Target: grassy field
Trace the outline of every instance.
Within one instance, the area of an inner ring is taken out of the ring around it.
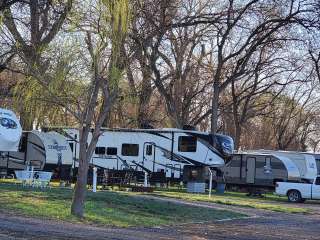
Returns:
[[[120,192],[106,192],[108,191],[93,193],[89,192],[86,203],[86,214],[84,219],[80,220],[70,215],[70,208],[72,196],[72,190],[55,188],[44,190],[25,188],[18,185],[1,183],[0,186],[0,211],[9,211],[28,216],[62,220],[74,222],[81,222],[100,225],[108,225],[124,227],[133,226],[153,226],[178,224],[182,223],[210,221],[222,219],[244,217],[244,215],[234,212],[187,206],[175,204],[152,200],[143,199]]]
[[[165,197],[181,199],[189,201],[196,201],[211,202],[221,204],[230,205],[260,209],[270,210],[279,212],[292,213],[309,213],[311,209],[300,207],[291,207],[280,203],[286,203],[286,198],[282,197],[275,196],[268,193],[264,198],[256,197],[249,197],[244,193],[227,192],[224,194],[212,194],[211,198],[208,197],[208,194],[195,194],[187,193],[183,191],[179,190],[167,191],[169,190],[158,190],[153,193],[153,195]]]

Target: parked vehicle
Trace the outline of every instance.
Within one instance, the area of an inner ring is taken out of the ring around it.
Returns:
[[[307,199],[320,199],[320,176],[318,176],[310,183],[288,182],[277,182],[276,185],[275,194],[282,196],[286,196],[288,197],[288,201],[293,202],[303,202]]]
[[[98,167],[98,173],[101,175],[116,176],[125,176],[126,178],[134,173],[143,179],[144,171],[148,173],[149,177],[153,177],[154,182],[181,181],[184,167],[187,166],[194,166],[202,168],[209,166],[214,168],[224,165],[225,159],[231,155],[233,151],[233,141],[230,137],[218,134],[214,135],[207,133],[193,130],[171,129],[103,129],[103,132],[99,138],[95,151],[90,161],[90,167]],[[24,132],[20,142],[18,151],[10,151],[4,158],[0,159],[0,169],[4,169],[7,174],[11,174],[16,170],[23,170],[32,165],[35,171],[55,171],[54,176],[58,174],[62,179],[66,179],[72,171],[75,178],[77,172],[79,155],[79,134],[77,129],[68,128],[66,129],[53,129],[56,131],[42,132],[38,131]]]
[[[289,158],[273,154],[255,153],[237,153],[232,156],[230,161],[223,167],[221,169],[223,173],[223,178],[228,187],[249,188],[265,188],[274,189],[275,183],[278,181],[300,181],[301,177],[299,171],[297,167]]]
[[[317,170],[317,174],[320,175],[320,153],[310,153],[306,152],[305,154],[308,154],[314,157],[316,161]]]
[[[284,157],[288,158],[296,165],[298,169],[300,174],[300,178],[305,181],[313,181],[313,180],[318,174],[316,161],[314,155],[313,155],[306,153],[291,151],[284,151],[264,150],[256,150],[253,152],[266,153],[267,153],[275,155],[279,157]]]
[[[54,132],[50,132],[31,131],[27,132],[23,132],[18,151],[7,152],[7,155],[0,160],[0,169],[5,170],[7,174],[13,174],[15,170],[24,170],[32,166],[37,171],[50,171],[54,172],[53,177],[61,178],[63,180],[67,180],[69,177],[73,161],[72,156],[72,152],[69,145],[64,136]]]
[[[220,169],[223,174],[216,174],[215,181],[220,182],[225,182],[228,187],[245,189],[246,190],[257,189],[274,190],[276,181],[311,182],[317,174],[316,164],[314,157],[308,154],[295,152],[260,150],[254,150],[246,152],[240,152],[233,154],[231,159]]]
[[[21,137],[22,131],[20,124],[15,114],[10,110],[0,108],[0,154],[2,151],[2,155],[9,151],[17,151],[19,146],[19,142]]]
[[[154,181],[164,181],[170,179],[170,181],[181,181],[183,170],[185,166],[194,166],[207,167],[205,166],[218,167],[223,166],[225,162],[225,158],[231,156],[233,149],[233,139],[227,136],[218,134],[214,135],[204,132],[192,130],[176,129],[104,129],[97,143],[95,151],[90,162],[91,166],[95,166],[101,169],[108,169],[109,174],[113,171],[125,171],[146,172],[152,176],[156,176]],[[79,133],[77,129],[68,128],[58,130],[66,137],[70,144],[75,162],[75,167],[78,168],[79,150]]]

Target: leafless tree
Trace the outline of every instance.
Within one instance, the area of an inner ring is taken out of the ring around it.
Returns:
[[[17,55],[22,60],[24,67],[19,71],[27,76],[32,76],[32,69],[35,65],[39,71],[44,73],[49,64],[48,60],[43,56],[43,52],[54,39],[61,28],[72,6],[72,0],[70,0],[57,4],[53,4],[49,1],[41,1],[36,0],[32,1],[3,1],[1,6],[4,6],[3,23],[5,27],[2,32],[3,37],[9,45],[8,52],[1,53],[2,63],[2,69],[7,68],[8,63]],[[21,107],[20,111],[22,127],[26,130],[32,129],[33,117]]]
[[[213,88],[211,130],[214,134],[217,131],[219,99],[220,94],[225,88],[245,74],[251,60],[255,55],[259,48],[267,44],[284,41],[289,39],[283,34],[289,25],[299,22],[299,15],[309,10],[309,5],[302,2],[298,5],[295,0],[290,1],[272,2],[265,3],[255,0],[250,1],[240,5],[231,0],[226,7],[225,5],[226,17],[224,22],[214,27],[215,31],[214,39],[216,40],[216,45],[214,53],[216,57],[215,67],[213,73]],[[254,23],[247,21],[253,18],[255,19]]]

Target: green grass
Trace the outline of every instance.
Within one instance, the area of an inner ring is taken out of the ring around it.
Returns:
[[[187,193],[182,190],[175,190],[171,191],[163,190],[158,190],[153,193],[153,195],[158,196],[181,199],[189,201],[196,201],[211,202],[220,204],[229,205],[252,208],[270,210],[279,212],[290,213],[309,213],[311,209],[300,207],[291,207],[280,203],[280,202],[285,203],[286,199],[282,197],[278,197],[270,194],[267,194],[265,198],[253,197],[247,197],[245,193],[227,192],[224,194],[212,194],[210,199],[207,194],[195,194]]]
[[[240,218],[245,216],[245,215],[228,211],[219,210],[168,203],[167,202],[144,199],[124,193],[116,192],[106,192],[88,193],[85,209],[86,214],[84,219],[80,220],[74,217],[70,213],[70,208],[72,196],[72,190],[55,188],[43,190],[24,188],[18,185],[8,184],[0,184],[0,211],[11,211],[15,213],[33,217],[37,217],[75,222],[82,222],[92,224],[124,227],[133,226],[151,226],[168,225],[192,222],[200,222],[217,220],[229,218]]]

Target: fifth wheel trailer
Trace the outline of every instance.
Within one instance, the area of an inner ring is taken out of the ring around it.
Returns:
[[[11,151],[18,151],[19,144],[22,132],[22,130],[19,122],[16,116],[11,110],[0,108],[0,176],[4,176],[7,174],[6,170],[1,167],[1,163],[8,157],[8,152]]]
[[[18,149],[20,139],[22,132],[22,130],[19,122],[15,114],[10,110],[0,108],[0,152],[17,151]]]
[[[95,166],[103,170],[107,170],[117,172],[131,169],[137,172],[147,172],[151,177],[156,176],[155,183],[159,180],[181,181],[185,166],[191,167],[202,168],[207,166],[214,167],[220,167],[224,165],[225,159],[231,155],[233,151],[233,140],[228,136],[218,134],[214,135],[204,132],[191,130],[175,129],[103,129],[97,143],[95,151],[90,162],[91,166]],[[79,133],[77,129],[67,128],[58,130],[69,140],[75,162],[75,167],[78,168],[79,150]]]
[[[66,140],[65,137],[55,132],[50,132],[31,131],[27,132],[23,132],[19,146],[18,151],[13,151],[7,152],[6,156],[0,160],[0,168],[9,174],[13,174],[15,170],[24,170],[31,166],[38,171],[53,171],[54,173],[53,177],[59,178],[63,180],[69,180],[73,162],[71,150],[69,144]]]

